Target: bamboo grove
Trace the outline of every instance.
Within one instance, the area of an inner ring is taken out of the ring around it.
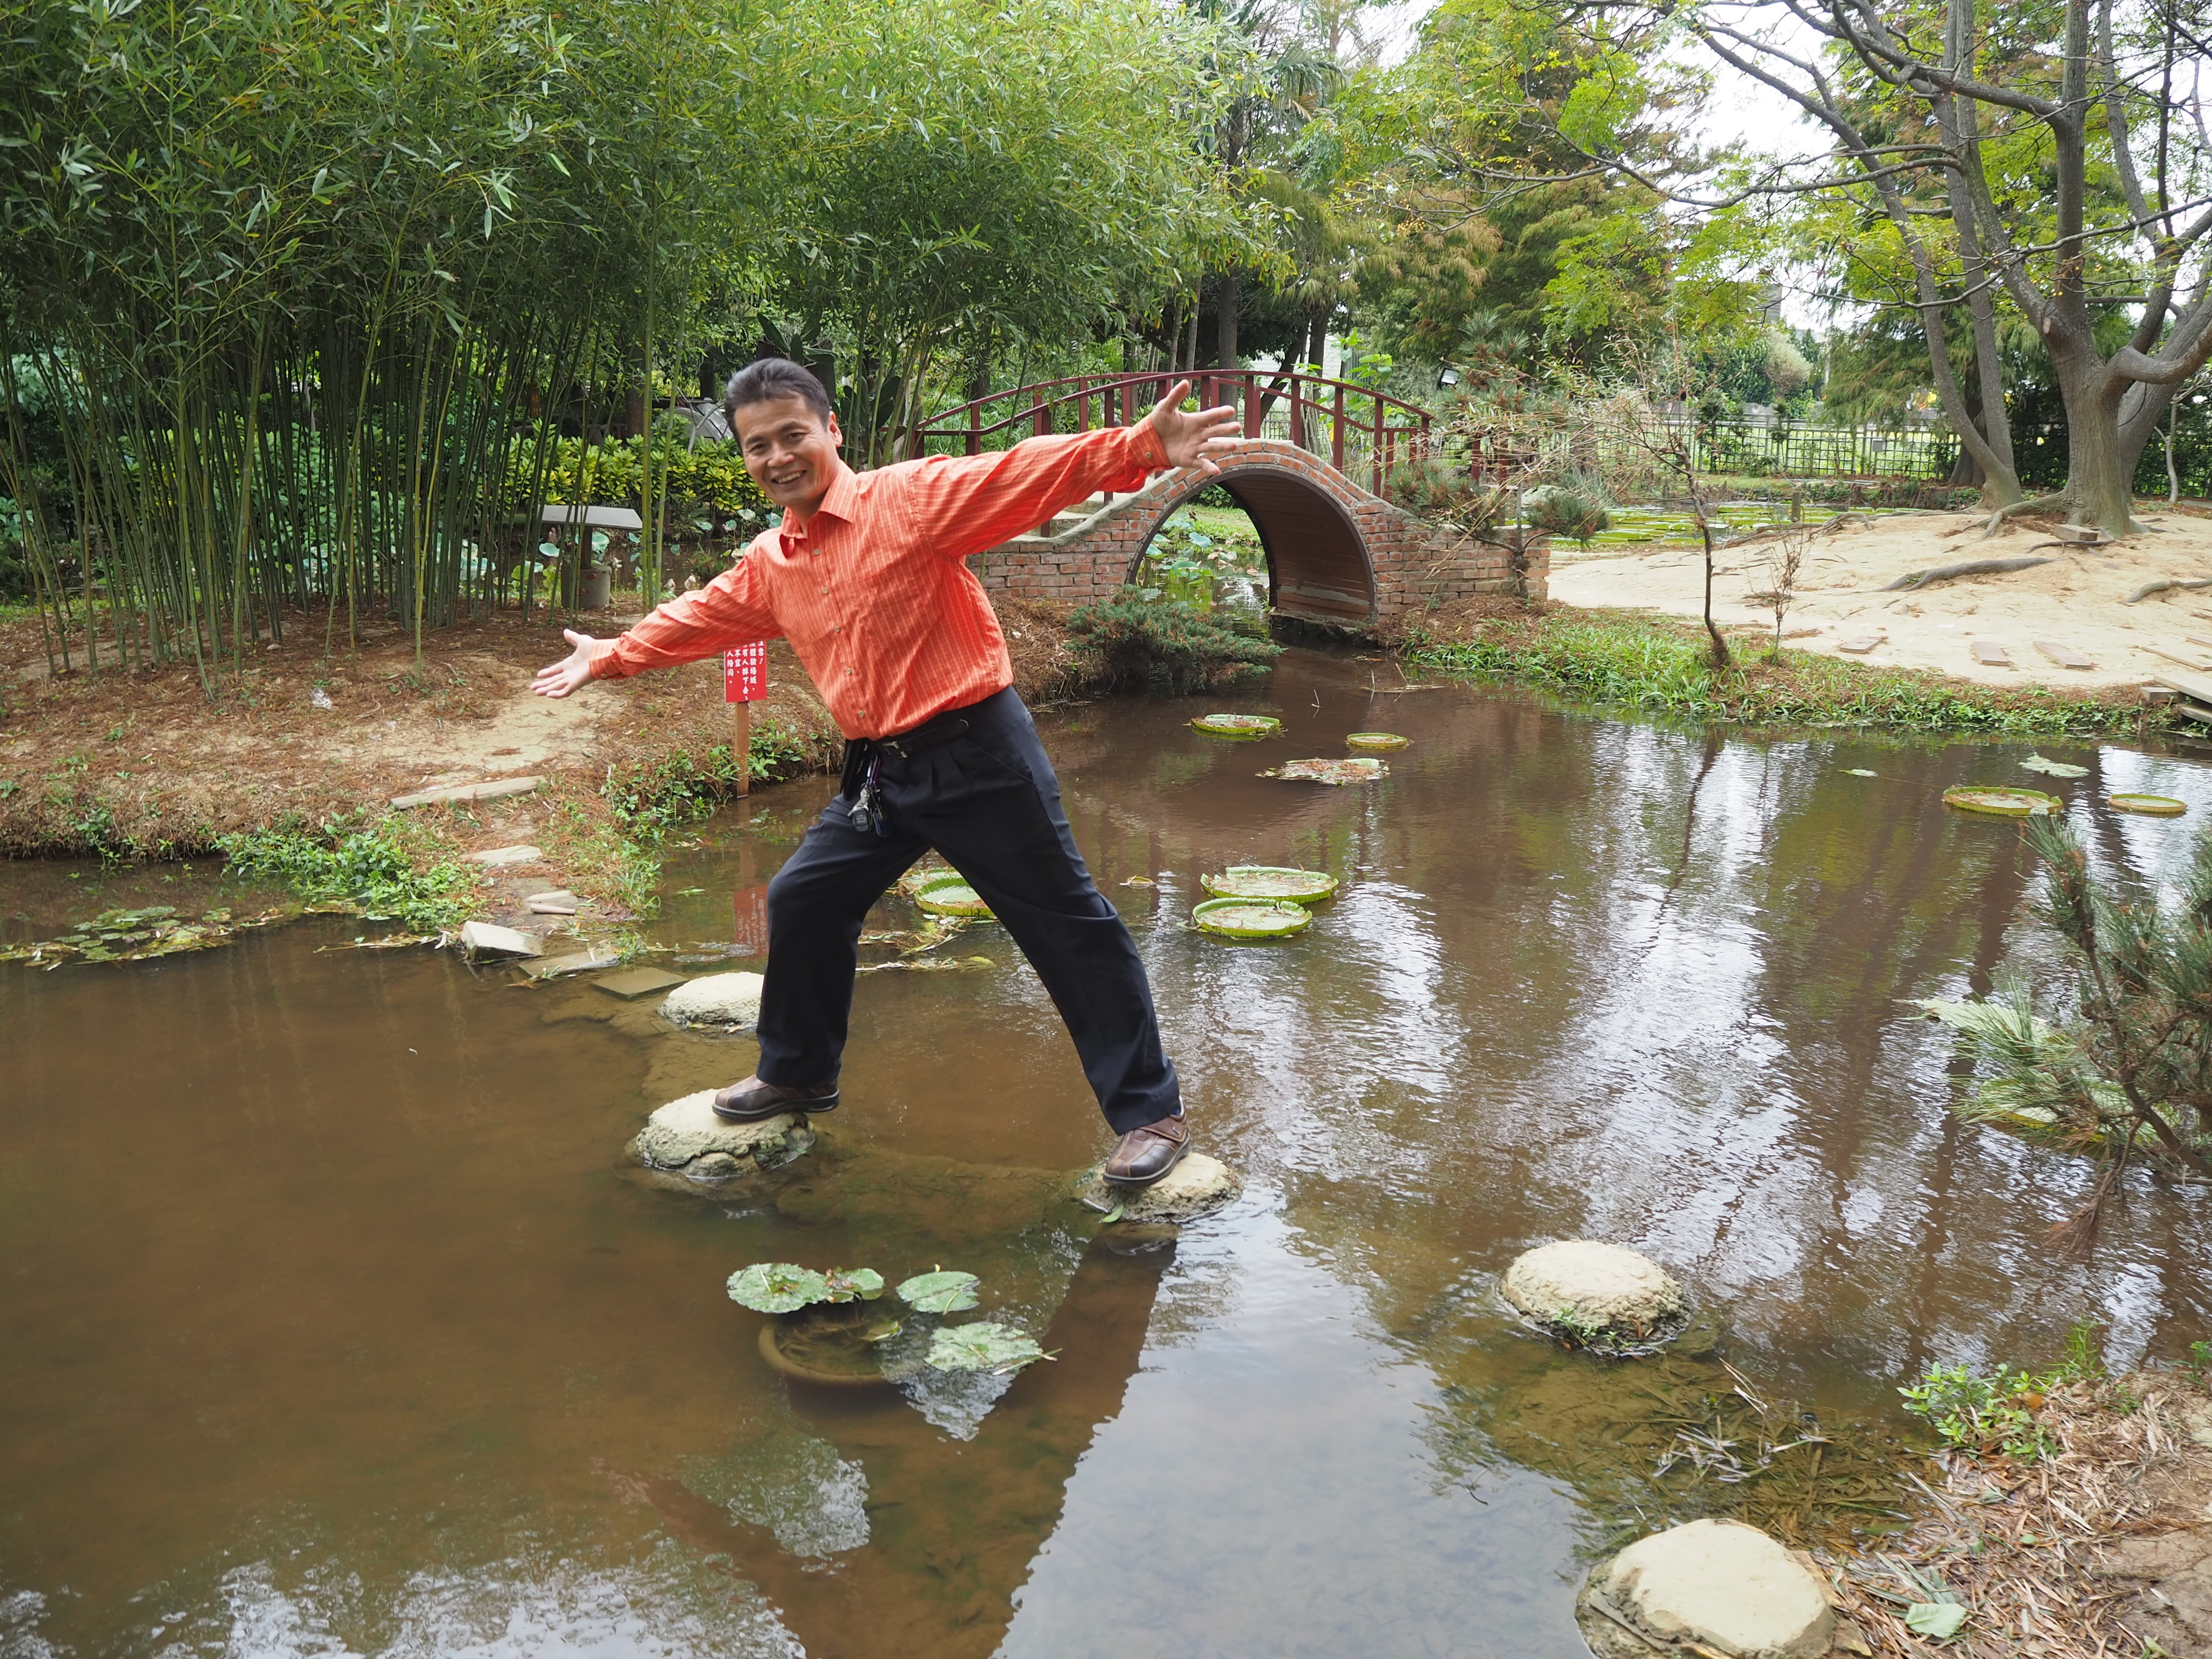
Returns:
[[[781,317],[844,340],[856,363],[894,366],[907,415],[974,343],[1088,327],[1170,284],[1206,212],[1189,133],[1206,119],[1197,49],[1137,0],[830,4],[813,0],[0,0],[0,496],[12,497],[41,616],[82,628],[91,665],[192,659],[210,678],[307,613],[331,635],[392,617],[419,634],[497,602],[534,578],[543,477],[556,437],[710,380]],[[666,524],[647,443],[640,580],[658,592]],[[1050,98],[1008,99],[1007,85],[1053,88]]]

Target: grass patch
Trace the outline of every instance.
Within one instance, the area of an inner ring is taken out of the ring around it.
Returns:
[[[1145,689],[1175,693],[1200,690],[1270,664],[1284,649],[1270,640],[1240,632],[1180,603],[1152,604],[1130,599],[1099,602],[1076,609],[1066,618],[1068,647],[1087,683],[1100,689]]]
[[[480,872],[455,861],[432,843],[433,832],[391,818],[356,830],[335,822],[312,829],[295,823],[243,831],[217,839],[232,874],[280,881],[309,904],[339,906],[375,921],[396,921],[414,932],[431,932],[455,927],[466,917],[478,893]]]
[[[652,761],[611,768],[603,792],[614,814],[628,833],[642,840],[656,841],[672,829],[710,814],[720,803],[737,795],[739,775],[730,742],[711,746],[700,757],[679,749]],[[772,717],[757,723],[750,732],[745,773],[750,782],[768,782],[794,775],[807,769],[811,753],[800,738]]]
[[[1408,659],[1424,669],[1547,689],[1578,701],[1696,721],[1802,726],[1864,726],[1917,732],[1961,732],[2026,737],[2141,735],[2169,726],[2170,718],[2116,690],[2065,694],[2044,688],[1984,688],[1927,672],[1845,662],[1832,657],[1789,650],[1774,654],[1739,635],[1737,663],[1721,672],[1710,666],[1703,635],[1691,626],[1601,612],[1516,608],[1476,622],[1468,639],[1440,641],[1413,631],[1402,643]]]

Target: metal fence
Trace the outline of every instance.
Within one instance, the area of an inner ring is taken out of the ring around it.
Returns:
[[[1960,443],[1951,434],[1929,428],[1887,428],[1737,421],[1699,422],[1686,419],[1669,426],[1691,435],[1698,469],[1712,472],[1759,477],[1843,477],[1906,478],[1940,481],[1949,477],[1956,463]]]

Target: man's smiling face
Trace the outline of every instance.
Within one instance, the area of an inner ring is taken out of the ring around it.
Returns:
[[[775,505],[794,511],[802,521],[810,517],[825,495],[836,475],[842,434],[834,415],[818,418],[802,398],[793,395],[741,404],[734,412],[739,448],[750,475]]]

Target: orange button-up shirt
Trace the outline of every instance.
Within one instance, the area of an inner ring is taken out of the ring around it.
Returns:
[[[1163,445],[1149,422],[1136,426],[1030,440],[1006,451],[971,457],[931,457],[858,474],[841,463],[820,507],[805,525],[787,510],[781,525],[757,537],[731,568],[699,590],[670,601],[593,654],[592,678],[616,678],[713,656],[731,647],[780,636],[787,638],[847,738],[880,737],[912,730],[943,711],[981,701],[1012,684],[1012,665],[996,614],[964,559],[1036,528],[1061,507],[1101,489],[1134,490],[1167,462]]]

